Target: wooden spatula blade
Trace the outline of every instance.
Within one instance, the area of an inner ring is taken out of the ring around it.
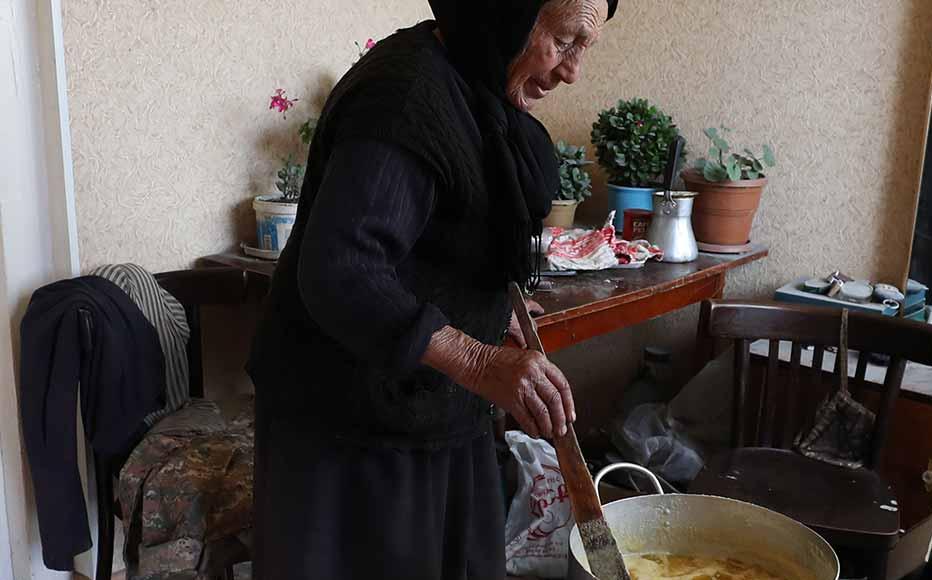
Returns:
[[[578,523],[581,536],[592,575],[601,580],[630,580],[624,561],[614,537],[604,517],[585,522]]]

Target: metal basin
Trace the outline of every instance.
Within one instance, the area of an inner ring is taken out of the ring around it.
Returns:
[[[625,499],[607,504],[602,509],[623,553],[630,554],[662,553],[733,558],[761,565],[788,580],[838,580],[840,567],[837,555],[823,538],[807,527],[787,517],[762,507],[722,497],[674,494],[663,495],[659,482],[650,474],[659,494]],[[569,580],[592,580],[578,528],[574,526],[570,536]],[[605,474],[615,469],[645,471],[639,465],[617,464],[606,468],[596,478],[596,487]]]

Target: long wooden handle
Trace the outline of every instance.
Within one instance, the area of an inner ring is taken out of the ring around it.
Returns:
[[[567,424],[567,433],[563,436],[556,436],[553,441],[561,471],[565,481],[575,519],[579,523],[593,521],[604,517],[591,474],[588,469],[572,424]],[[512,283],[509,288],[512,303],[528,348],[546,355],[541,341],[527,307],[523,292],[516,283]]]

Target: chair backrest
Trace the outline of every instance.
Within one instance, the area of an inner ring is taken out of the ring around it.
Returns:
[[[251,279],[245,271],[235,268],[207,268],[160,273],[155,276],[160,286],[176,297],[184,307],[191,334],[189,340],[187,357],[189,365],[189,393],[191,397],[199,398],[204,396],[204,378],[203,367],[202,330],[200,316],[202,306],[242,304],[252,299],[258,299],[258,295],[250,285]]]
[[[726,339],[733,342],[735,350],[732,443],[735,447],[752,446],[790,448],[799,429],[808,423],[802,412],[803,403],[823,381],[823,364],[827,347],[838,347],[840,340],[841,311],[837,309],[799,306],[773,302],[755,302],[716,300],[703,303],[700,321],[700,340]],[[895,318],[850,311],[848,338],[849,349],[860,352],[855,374],[855,383],[865,380],[870,353],[887,355],[891,358],[884,379],[867,467],[873,469],[879,462],[908,360],[932,366],[932,325]],[[759,385],[751,385],[750,347],[753,342],[762,339],[769,341],[769,353],[766,367]],[[779,353],[781,340],[790,342],[789,382],[781,381],[778,373],[780,366]],[[801,361],[803,348],[813,348],[812,367],[803,371]],[[832,378],[837,382],[838,356]]]

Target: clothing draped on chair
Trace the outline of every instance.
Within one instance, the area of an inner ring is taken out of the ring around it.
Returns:
[[[95,454],[110,459],[125,457],[147,429],[144,418],[164,405],[165,363],[156,331],[137,306],[118,286],[100,277],[90,276],[55,283],[41,288],[34,293],[21,324],[21,380],[20,403],[24,439],[35,491],[44,563],[52,570],[72,571],[74,557],[92,547],[77,460],[76,413],[80,383],[80,409],[85,433]],[[84,326],[85,316],[90,317],[90,328]]]
[[[187,348],[190,332],[184,308],[178,300],[158,284],[154,276],[142,267],[134,264],[119,264],[100,267],[92,271],[91,275],[99,276],[111,281],[122,289],[137,305],[156,330],[165,359],[165,390],[166,404],[164,408],[146,418],[147,424],[151,426],[159,420],[180,408],[189,400],[189,372],[187,356]]]

